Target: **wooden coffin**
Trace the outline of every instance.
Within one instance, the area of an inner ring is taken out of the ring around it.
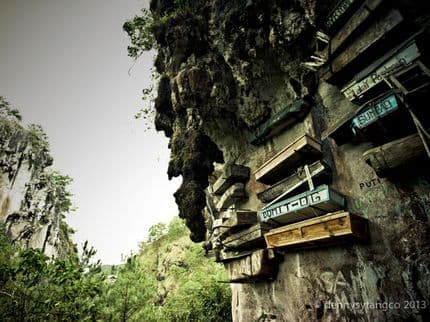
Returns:
[[[367,107],[357,114],[357,116],[353,118],[350,125],[353,133],[355,134],[360,131],[364,129],[378,120],[393,112],[399,108],[399,102],[394,94],[390,94],[381,99],[371,103],[367,105]]]
[[[256,180],[266,184],[273,184],[279,181],[296,169],[298,167],[306,163],[312,162],[320,158],[322,154],[321,151],[321,143],[315,139],[307,135],[304,135],[283,149],[274,156],[262,164],[254,173]]]
[[[267,223],[258,223],[248,228],[230,235],[223,240],[222,239],[222,244],[227,250],[234,249],[246,249],[255,248],[264,245],[264,234],[268,232],[274,225]]]
[[[324,26],[326,30],[331,30],[335,27],[341,25],[341,23],[345,21],[348,14],[348,13],[352,12],[355,6],[360,3],[364,1],[361,0],[339,0],[327,16]]]
[[[429,88],[430,84],[430,70],[420,61],[416,61],[416,62],[398,71],[391,74],[388,79],[390,85],[398,89],[406,96],[410,96],[421,91]]]
[[[271,205],[260,210],[259,213],[260,221],[264,222],[271,221],[279,224],[283,224],[295,222],[317,216],[323,214],[341,209],[345,207],[345,200],[344,196],[326,185],[321,185],[313,190],[302,193]]]
[[[247,194],[246,195],[245,185],[242,183],[235,183],[226,190],[218,202],[216,206],[217,211],[221,211],[226,210],[231,206],[237,202],[246,198]]]
[[[302,118],[308,113],[310,109],[310,105],[308,101],[304,99],[300,99],[285,108],[277,113],[272,117],[261,125],[253,132],[248,135],[248,141],[252,144],[256,145],[260,144],[278,134],[283,131],[288,127],[299,121]]]
[[[403,17],[398,10],[393,9],[385,14],[357,37],[353,43],[336,56],[330,60],[327,67],[319,69],[319,73],[320,79],[329,82],[333,81],[334,76],[359,59],[364,57],[369,50],[381,41],[387,39],[387,34],[391,32],[403,22]]]
[[[367,240],[369,236],[368,220],[366,218],[352,214],[348,212],[341,211],[336,213],[332,213],[293,224],[274,229],[265,234],[266,243],[268,248],[298,248],[321,245],[347,239]]]
[[[255,251],[244,257],[236,260],[224,263],[227,270],[230,282],[242,283],[251,282],[273,280],[276,276],[280,259],[272,250],[265,249],[261,249]]]
[[[228,217],[220,226],[218,234],[219,238],[222,238],[238,231],[247,228],[252,225],[257,224],[258,220],[257,212],[253,211],[241,210],[232,210],[227,211],[229,212]]]
[[[213,185],[211,192],[217,195],[222,195],[232,184],[237,183],[244,183],[249,180],[250,172],[249,168],[245,166],[234,164],[227,163],[224,167],[221,175],[216,181]]]
[[[370,100],[372,96],[376,96],[389,88],[383,80],[393,73],[417,60],[421,55],[419,44],[415,38],[421,35],[420,34],[416,34],[395,48],[388,52],[354,77],[352,81],[341,90],[344,95],[351,101],[358,104],[362,104]],[[383,87],[382,89],[378,87]]]
[[[304,186],[308,182],[303,167],[290,176],[273,185],[267,189],[259,193],[257,196],[262,202],[267,203],[273,200],[285,192],[285,197],[295,192],[299,188]],[[315,184],[321,184],[331,179],[331,170],[328,165],[321,161],[317,161],[310,165],[309,164],[309,169],[310,175]]]
[[[368,0],[359,7],[353,15],[346,23],[331,39],[329,45],[318,55],[327,58],[331,57],[338,52],[339,49],[341,49],[348,39],[352,38],[353,36],[366,21],[371,17],[374,12],[381,4],[385,0]]]
[[[396,169],[402,166],[406,166],[425,154],[425,148],[421,139],[418,134],[412,134],[412,135],[390,142],[381,146],[370,149],[363,154],[363,158],[374,170],[378,177],[385,177],[394,174]]]

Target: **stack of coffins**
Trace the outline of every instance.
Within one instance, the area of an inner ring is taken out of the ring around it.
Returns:
[[[420,106],[430,87],[430,71],[426,66],[425,56],[428,38],[427,32],[418,30],[404,19],[401,8],[393,8],[398,3],[381,0],[356,1],[352,0],[342,0],[337,3],[326,19],[325,31],[327,45],[317,49],[314,55],[320,62],[317,69],[313,63],[304,63],[304,66],[312,66],[317,72],[320,79],[339,86],[342,92],[356,107],[346,113],[324,131],[322,138],[332,137],[339,146],[348,142],[371,142],[377,147],[364,153],[363,158],[374,168],[376,173],[384,176],[400,166],[412,161],[421,161],[426,151],[430,155],[428,140],[430,124],[424,124],[430,117],[430,112]],[[399,153],[407,155],[402,162],[390,162],[381,164],[384,155]],[[403,148],[416,147],[415,153],[409,153]],[[369,62],[367,57],[375,57],[376,60]],[[319,31],[315,38],[322,39]],[[417,138],[421,139],[421,147]]]
[[[212,233],[209,241],[217,256],[217,261],[223,262],[226,267],[229,274],[229,281],[242,283],[269,280],[276,276],[279,257],[272,251],[265,250],[264,234],[274,225],[258,222],[257,212],[237,209],[237,203],[244,200],[246,196],[245,185],[249,178],[250,173],[248,168],[240,165],[232,164],[226,164],[223,169],[221,175],[209,189],[215,204],[213,211],[217,213],[217,217],[212,224]]]

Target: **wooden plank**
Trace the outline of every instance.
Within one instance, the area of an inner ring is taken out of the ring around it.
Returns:
[[[357,29],[365,23],[372,14],[374,10],[378,8],[379,6],[384,0],[368,0],[361,6],[347,22],[343,28],[331,39],[329,45],[318,55],[320,56],[329,58],[330,57],[337,52],[337,51],[346,40],[350,38]]]
[[[266,184],[274,184],[290,173],[299,166],[304,164],[306,162],[312,162],[321,157],[321,143],[308,135],[304,135],[291,144],[287,146],[279,152],[276,155],[265,162],[254,172],[256,180]]]
[[[401,166],[406,165],[425,154],[425,148],[419,135],[415,133],[411,135],[371,149],[363,153],[363,158],[374,170],[378,177],[385,177],[393,174],[395,169]]]
[[[367,105],[367,106],[364,110],[357,114],[357,116],[352,119],[351,124],[351,129],[354,134],[358,133],[360,130],[365,128],[387,115],[393,112],[399,108],[399,102],[394,94],[391,94],[379,100],[378,100]]]
[[[329,30],[340,21],[343,16],[350,10],[354,3],[359,2],[356,0],[340,0],[328,15],[325,24],[325,28]]]
[[[259,217],[262,222],[273,221],[280,224],[284,224],[294,222],[313,217],[332,211],[335,211],[344,208],[345,204],[345,200],[344,196],[326,185],[322,185],[311,191],[308,191],[281,201],[259,211]]]
[[[253,132],[248,135],[248,140],[251,144],[258,145],[283,131],[290,126],[297,122],[306,115],[309,111],[311,106],[307,100],[303,99],[299,99],[293,103],[283,109],[277,113],[272,117],[261,125]]]
[[[235,203],[243,199],[247,196],[245,188],[245,185],[242,183],[236,183],[226,190],[218,202],[216,206],[216,207],[218,211],[222,211],[227,209]]]
[[[212,189],[212,193],[217,195],[221,195],[233,184],[238,182],[243,183],[247,182],[249,180],[250,172],[249,168],[245,166],[234,164],[227,163],[224,167],[221,175],[213,185]]]
[[[271,250],[262,249],[255,251],[243,258],[233,261],[225,263],[225,265],[229,278],[230,282],[241,282],[262,281],[273,280],[276,276],[278,270],[278,266],[281,258],[278,256],[273,257],[269,254]]]
[[[362,102],[362,97],[369,91],[381,82],[392,73],[401,68],[410,64],[421,56],[421,53],[417,43],[413,38],[418,35],[414,35],[412,39],[409,39],[394,49],[390,51],[354,77],[352,81],[341,90],[344,95],[352,102]]]
[[[266,244],[268,248],[279,248],[294,249],[301,248],[305,246],[326,244],[346,238],[360,240],[367,240],[369,236],[368,220],[366,218],[349,213],[350,212],[340,211],[304,221],[298,223],[277,228],[272,230],[265,235]]]
[[[288,177],[273,185],[267,189],[256,195],[262,202],[267,203],[273,200],[282,194],[287,192],[286,197],[305,184],[307,180],[303,166],[300,170]],[[312,164],[309,167],[310,174],[315,184],[322,184],[323,182],[331,179],[331,170],[328,165],[321,161],[317,161]]]
[[[320,78],[325,81],[329,81],[333,76],[355,61],[374,45],[384,37],[387,37],[385,35],[403,22],[403,18],[398,10],[392,9],[380,20],[374,23],[369,29],[356,39],[356,41],[349,46],[330,62],[328,69],[321,70],[320,74]]]
[[[238,232],[227,237],[222,241],[222,245],[227,249],[245,249],[260,246],[264,244],[264,234],[274,227],[273,224],[265,223],[258,223],[244,230]]]

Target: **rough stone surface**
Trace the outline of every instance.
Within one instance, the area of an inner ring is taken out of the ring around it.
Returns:
[[[160,128],[170,137],[171,157],[169,176],[183,175],[184,183],[175,195],[182,217],[186,219],[194,240],[201,240],[205,230],[202,212],[206,205],[217,204],[217,195],[205,201],[204,189],[220,175],[223,166],[212,162],[240,164],[251,168],[251,177],[245,188],[249,198],[234,205],[238,209],[259,210],[263,205],[256,195],[268,187],[254,180],[253,171],[283,148],[304,134],[320,138],[321,132],[334,123],[343,114],[353,108],[337,87],[319,82],[314,74],[301,68],[300,63],[312,54],[312,36],[324,20],[332,1],[303,0],[299,1],[238,1],[213,0],[194,2],[188,10],[175,10],[174,4],[167,1],[152,1],[152,10],[157,18],[170,11],[166,22],[155,30],[159,48],[156,66],[162,77],[159,100],[168,108],[157,108],[157,118],[167,125]],[[323,157],[333,170],[333,187],[347,197],[347,210],[368,218],[371,232],[370,244],[349,244],[304,251],[285,253],[276,281],[250,284],[232,284],[232,307],[234,321],[422,321],[429,312],[430,274],[429,242],[430,182],[428,167],[419,174],[390,180],[377,178],[373,170],[360,158],[365,150],[371,147],[371,143],[349,144],[338,147],[330,138],[323,142]],[[251,146],[246,139],[248,133],[291,102],[308,95],[312,97],[314,103],[310,115],[283,133],[258,146]],[[418,12],[410,2],[401,1],[395,4],[401,6],[412,24],[428,25],[428,11]],[[399,303],[399,309],[375,309],[368,305]],[[215,218],[207,218],[207,223],[217,218],[216,210],[206,208],[205,213]],[[349,303],[350,307],[329,307],[330,303]]]
[[[58,182],[54,178],[57,174],[48,168],[52,163],[52,158],[49,153],[46,138],[40,128],[36,126],[31,126],[27,129],[20,125],[19,120],[12,115],[8,115],[2,107],[0,111],[0,223],[5,225],[6,231],[12,242],[20,244],[26,248],[33,248],[42,250],[47,256],[64,256],[73,251],[74,247],[69,237],[69,229],[64,220],[65,214],[63,210],[64,191]]]

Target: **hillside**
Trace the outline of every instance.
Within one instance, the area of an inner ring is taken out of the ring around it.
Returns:
[[[151,227],[147,241],[142,243],[139,254],[128,260],[126,264],[120,267],[116,275],[117,279],[112,283],[107,292],[107,302],[111,303],[108,310],[112,322],[124,318],[131,321],[231,321],[230,299],[231,295],[228,283],[222,283],[228,280],[224,268],[205,255],[201,244],[194,244],[188,237],[189,232],[182,221],[176,217],[168,225],[158,224]],[[114,269],[110,272],[115,273]]]

